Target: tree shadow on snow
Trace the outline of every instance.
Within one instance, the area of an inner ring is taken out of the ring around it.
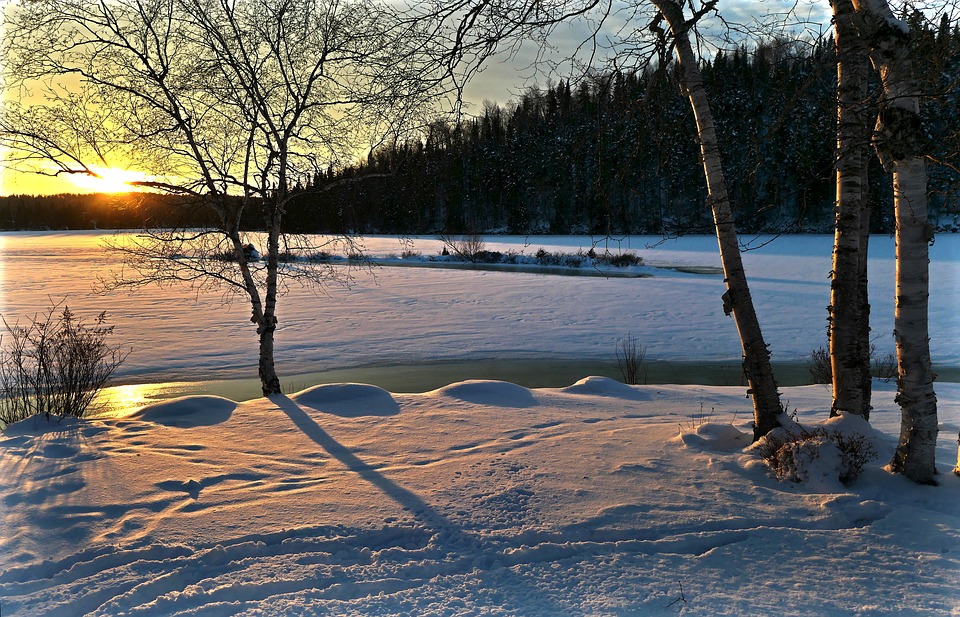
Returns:
[[[459,560],[463,573],[474,573],[485,568],[477,565],[477,560],[490,563],[496,560],[499,549],[491,543],[478,535],[469,534],[426,502],[420,496],[385,477],[373,466],[365,462],[337,441],[295,402],[284,395],[275,395],[269,399],[282,410],[306,436],[353,472],[380,490],[388,497],[407,510],[421,523],[436,534],[437,549]],[[542,597],[544,590],[535,588],[506,566],[489,570],[492,575],[486,585],[495,596],[509,603],[508,593],[524,600],[524,604],[528,606],[532,597],[537,597],[536,603],[545,610],[546,614],[565,614],[570,609],[549,598]],[[504,578],[510,578],[512,591],[508,592],[502,585]],[[450,569],[443,569],[444,574],[451,574]]]

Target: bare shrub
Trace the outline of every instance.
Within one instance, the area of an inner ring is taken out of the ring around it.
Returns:
[[[898,377],[898,360],[895,353],[891,352],[882,358],[873,358],[872,367],[872,372],[873,376],[888,382]]]
[[[89,327],[65,306],[54,305],[43,314],[35,316],[27,326],[11,325],[3,320],[6,331],[6,339],[0,348],[0,421],[7,425],[37,414],[82,417],[91,410],[94,399],[112,374],[129,354],[107,344],[106,339],[113,331],[113,327],[105,325],[106,315],[102,312]]]
[[[601,261],[615,267],[625,267],[641,265],[643,262],[642,258],[634,253],[630,252],[623,252],[617,254],[607,253],[602,256]]]
[[[557,266],[577,268],[582,267],[586,257],[581,251],[576,254],[562,253],[551,253],[540,247],[534,256],[539,265],[548,266]]]
[[[618,340],[616,346],[617,363],[626,384],[634,385],[646,383],[647,375],[646,348],[638,342],[636,338],[628,334],[627,338]]]
[[[808,369],[810,373],[812,382],[816,384],[832,384],[832,371],[830,355],[828,350],[821,346],[814,350],[811,354],[808,363]]]
[[[479,255],[485,252],[485,242],[480,234],[469,234],[457,236],[443,234],[436,237],[444,244],[444,248],[450,253],[454,254],[467,261],[476,262]]]
[[[808,367],[812,382],[820,384],[832,384],[832,369],[829,351],[822,346],[811,352]],[[870,345],[871,375],[886,381],[896,379],[898,375],[898,361],[895,353],[889,353],[882,358],[877,358],[876,346]]]
[[[805,482],[810,479],[810,468],[823,454],[826,448],[835,448],[839,454],[838,469],[838,479],[845,485],[852,485],[860,476],[865,465],[879,456],[867,437],[858,433],[848,433],[840,431],[830,431],[822,427],[811,430],[800,427],[798,432],[778,431],[767,434],[757,443],[756,450],[779,480],[789,480],[795,482]]]

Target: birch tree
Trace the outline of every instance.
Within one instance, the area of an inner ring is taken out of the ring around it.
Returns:
[[[927,175],[919,103],[919,88],[915,78],[911,48],[911,32],[907,24],[895,18],[885,0],[853,0],[858,16],[858,23],[870,47],[870,57],[882,80],[883,92],[873,138],[874,147],[885,170],[892,173],[896,227],[896,296],[894,330],[898,362],[898,391],[896,399],[901,408],[901,433],[895,454],[888,468],[919,483],[936,484],[935,450],[938,431],[936,398],[933,386],[934,376],[930,357],[928,328],[929,266],[928,245],[933,239],[933,229],[927,220]]]
[[[319,287],[343,276],[342,271],[308,261],[322,249],[307,238],[284,235],[284,212],[295,196],[289,189],[296,181],[354,153],[359,144],[371,146],[417,125],[438,94],[438,51],[429,29],[419,21],[402,18],[390,5],[366,0],[32,0],[15,3],[7,9],[4,49],[7,86],[20,87],[21,101],[4,106],[0,135],[20,168],[44,174],[96,174],[115,162],[150,172],[151,178],[134,184],[183,196],[188,207],[209,211],[213,222],[208,228],[153,229],[131,242],[116,241],[112,246],[126,255],[128,267],[108,287],[134,287],[152,283],[224,287],[248,299],[259,342],[259,374],[264,396],[282,392],[274,361],[274,338],[278,323],[278,296],[291,281]],[[244,216],[262,233],[243,233]]]
[[[870,130],[867,115],[867,49],[855,24],[854,6],[851,0],[832,0],[837,58],[837,129],[835,231],[828,330],[833,392],[831,415],[836,415],[843,411],[869,418],[871,393],[869,303],[867,287],[867,262],[870,218],[867,176],[867,160]]]
[[[723,170],[711,108],[704,88],[702,76],[689,37],[689,32],[698,19],[715,7],[716,0],[704,3],[690,19],[684,18],[683,5],[673,0],[650,0],[660,12],[650,29],[664,35],[660,24],[665,20],[672,36],[672,44],[677,54],[682,86],[688,98],[696,122],[708,192],[707,203],[712,211],[726,287],[723,297],[724,313],[733,315],[742,346],[744,371],[753,400],[754,412],[754,440],[758,439],[781,424],[780,416],[783,412],[771,365],[769,348],[764,340],[749,288],[741,257],[739,243]]]

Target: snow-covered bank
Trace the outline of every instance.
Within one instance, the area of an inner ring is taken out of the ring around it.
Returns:
[[[213,397],[166,402],[121,420],[25,423],[0,436],[0,601],[4,615],[276,615],[303,614],[372,615],[957,615],[960,608],[960,478],[950,474],[960,422],[960,384],[938,385],[942,434],[938,451],[942,485],[919,487],[881,470],[894,446],[900,420],[891,385],[878,383],[872,425],[880,456],[851,489],[827,478],[813,486],[777,482],[744,447],[750,406],[740,387],[630,386],[595,377],[565,388],[533,390],[502,382],[462,382],[422,394],[395,394],[364,384],[325,386],[284,397],[240,403]],[[830,404],[828,389],[811,386],[785,389],[784,396],[803,422],[823,422]]]
[[[740,348],[733,322],[722,313],[722,277],[677,272],[666,267],[718,267],[716,239],[704,236],[662,242],[660,238],[633,237],[597,245],[596,251],[635,251],[649,268],[659,268],[653,277],[632,279],[545,276],[537,274],[379,267],[371,275],[360,270],[351,289],[332,287],[323,295],[292,288],[280,303],[276,355],[282,375],[362,366],[473,358],[558,359],[613,359],[616,341],[630,333],[646,346],[650,360],[691,361],[738,361]],[[249,308],[241,299],[225,305],[222,292],[193,292],[176,288],[145,287],[133,295],[119,293],[101,297],[90,293],[93,282],[121,265],[100,249],[101,234],[0,233],[0,314],[15,318],[42,310],[52,298],[66,297],[72,309],[89,314],[108,309],[118,340],[134,350],[118,376],[127,383],[256,376],[256,335],[249,323]],[[800,362],[825,341],[832,237],[826,236],[759,238],[744,259],[762,325],[776,362]],[[960,312],[960,235],[940,235],[931,250],[931,350],[935,364],[960,368]],[[881,357],[893,350],[893,238],[879,236],[872,238],[870,267],[873,335]],[[594,247],[595,238],[553,237],[489,237],[487,249],[535,254],[539,250],[574,253]],[[437,255],[442,244],[433,238],[365,237],[366,254],[381,259],[410,250]]]

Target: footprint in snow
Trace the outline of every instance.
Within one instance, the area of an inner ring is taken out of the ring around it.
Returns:
[[[194,499],[198,499],[200,492],[203,487],[200,482],[194,479],[184,481],[170,480],[157,483],[156,486],[161,489],[172,492],[186,492]]]

